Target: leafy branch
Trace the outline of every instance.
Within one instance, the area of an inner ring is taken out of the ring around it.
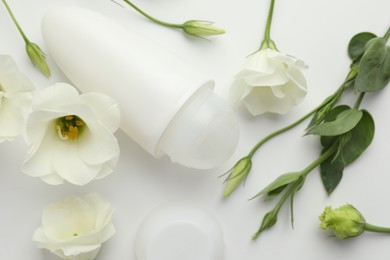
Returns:
[[[258,142],[248,154],[238,161],[228,173],[224,194],[227,198],[250,173],[253,155],[266,143],[275,137],[295,127],[311,117],[311,121],[306,129],[306,135],[319,135],[322,148],[321,155],[302,171],[288,173],[281,175],[252,198],[264,196],[268,199],[280,198],[274,208],[264,215],[261,225],[253,237],[254,240],[265,230],[276,224],[279,210],[289,198],[292,212],[294,196],[302,187],[308,174],[319,165],[321,177],[325,190],[330,195],[339,184],[342,178],[344,168],[357,159],[369,146],[374,138],[375,126],[373,118],[368,111],[359,108],[367,92],[375,92],[383,89],[390,81],[390,47],[386,46],[390,33],[390,27],[383,37],[378,37],[372,33],[366,32],[359,33],[352,38],[348,46],[348,54],[352,61],[346,79],[337,90],[314,109],[293,123],[270,134]],[[347,92],[357,96],[355,103],[352,107],[345,104],[338,105],[341,96],[345,95],[348,89],[355,90]]]

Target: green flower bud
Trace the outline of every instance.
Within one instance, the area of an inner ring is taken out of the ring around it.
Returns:
[[[228,173],[230,172],[230,173],[226,181],[226,186],[224,192],[224,196],[225,198],[229,196],[236,188],[247,176],[249,173],[251,169],[252,163],[251,158],[247,157],[242,157],[244,158],[240,159]]]
[[[262,223],[258,231],[253,235],[252,239],[255,240],[256,240],[261,233],[265,230],[270,228],[276,224],[277,220],[277,212],[279,212],[275,209],[274,209],[270,211],[263,217]]]
[[[183,31],[188,34],[193,36],[200,37],[204,37],[223,34],[226,32],[224,30],[216,27],[212,26],[210,22],[199,21],[195,20],[191,20],[186,22],[185,22],[182,27]]]
[[[51,74],[50,69],[47,64],[45,59],[45,55],[38,45],[27,40],[26,45],[26,51],[29,57],[32,62],[45,76],[49,77]]]
[[[341,239],[345,239],[357,236],[363,233],[365,229],[366,222],[364,218],[360,212],[355,208],[351,205],[347,204],[336,209],[332,209],[331,207],[326,207],[324,211],[319,218],[322,222],[320,226],[322,230],[332,230],[335,236]]]

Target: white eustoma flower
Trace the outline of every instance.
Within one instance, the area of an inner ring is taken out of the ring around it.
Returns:
[[[91,92],[79,95],[75,88],[65,83],[59,83],[45,89],[37,94],[33,107],[33,111],[28,117],[26,129],[26,137],[30,147],[23,166],[23,172],[34,177],[39,177],[44,181],[52,185],[62,184],[64,180],[77,185],[84,185],[92,180],[102,178],[112,172],[117,162],[119,154],[119,148],[116,137],[112,134],[119,128],[120,115],[117,103],[111,98],[100,93]]]
[[[0,55],[0,143],[7,140],[10,141],[21,134],[24,129],[27,115],[31,108],[34,87],[28,78],[19,71],[15,63],[11,57],[7,55]]]
[[[268,112],[280,114],[286,114],[295,105],[302,101],[307,92],[306,82],[301,70],[307,67],[304,62],[294,57],[270,48],[264,48],[247,57],[231,88],[231,97],[233,102],[237,104],[244,103],[248,110],[254,115],[259,115]]]
[[[72,260],[93,260],[97,255],[102,244],[115,234],[115,229],[111,222],[111,218],[113,213],[113,209],[109,204],[96,194],[92,193],[82,197],[68,197],[61,201],[50,205],[44,209],[42,217],[42,225],[36,229],[33,235],[33,240],[36,244],[38,248],[45,248],[63,259]]]

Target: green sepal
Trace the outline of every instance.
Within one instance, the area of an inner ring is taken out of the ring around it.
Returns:
[[[332,96],[330,96],[323,101],[324,106],[314,114],[314,115],[306,129],[306,131],[308,131],[315,126],[320,124],[323,121],[327,114],[333,107],[335,103],[334,101],[334,97]]]

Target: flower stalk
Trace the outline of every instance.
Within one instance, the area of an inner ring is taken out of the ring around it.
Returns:
[[[282,196],[277,203],[274,208],[263,217],[262,223],[260,227],[256,233],[252,237],[253,240],[256,240],[264,230],[268,229],[276,224],[277,216],[281,208],[289,197],[291,204],[291,222],[293,226],[293,201],[295,193],[302,187],[308,174],[314,169],[330,157],[336,150],[339,145],[335,144],[318,158],[297,174],[295,180],[291,181],[292,182],[285,184],[289,186],[286,192]],[[268,220],[270,212],[274,215],[275,221],[270,225]],[[269,194],[280,188],[284,186],[280,186],[272,190],[267,193]],[[254,197],[254,198],[263,194],[262,191]]]
[[[375,124],[373,118],[367,110],[360,108],[366,92],[373,92],[381,90],[387,86],[390,81],[389,65],[390,61],[390,49],[385,46],[390,34],[390,28],[383,37],[379,37],[372,33],[368,32],[359,33],[352,37],[348,45],[348,54],[351,59],[350,69],[342,85],[331,95],[323,101],[320,105],[297,121],[285,127],[270,134],[256,144],[245,158],[251,159],[255,152],[264,144],[273,138],[293,128],[311,116],[313,116],[306,130],[306,135],[318,135],[322,147],[321,156],[301,171],[282,174],[252,198],[264,195],[268,199],[272,199],[282,194],[274,209],[264,215],[260,228],[253,237],[254,240],[265,230],[275,225],[278,213],[282,205],[290,198],[291,204],[291,219],[293,223],[293,202],[295,193],[303,186],[306,176],[319,165],[323,185],[328,194],[331,194],[341,181],[344,169],[359,157],[370,145],[375,135]],[[336,236],[343,239],[359,235],[364,231],[381,232],[390,232],[390,229],[367,224],[362,216],[352,207],[346,207],[347,214],[340,211],[332,212],[328,207],[321,217],[322,222],[321,229],[333,229]],[[357,99],[352,107],[346,104],[336,105],[347,89],[353,89]],[[250,169],[244,174],[247,178]],[[234,187],[238,186],[237,180]],[[231,174],[235,172],[233,167]],[[234,190],[230,189],[229,194]],[[227,185],[229,185],[229,175]]]
[[[238,166],[242,165],[242,161],[246,161],[252,165],[252,158],[257,151],[266,143],[275,137],[286,132],[291,129],[305,121],[306,119],[322,110],[324,108],[328,107],[327,110],[331,109],[341,96],[343,92],[347,89],[349,85],[347,83],[350,81],[347,81],[339,87],[333,94],[328,97],[318,106],[302,117],[296,121],[286,126],[271,133],[262,139],[252,148],[248,154],[239,160],[236,164],[228,173],[229,174],[225,181],[226,185],[224,192],[224,197],[226,198],[238,187],[241,182],[246,179],[250,172],[251,167],[246,167],[244,171]],[[240,175],[242,177],[236,177]]]
[[[213,26],[211,22],[196,20],[190,20],[185,22],[181,24],[169,23],[156,18],[150,15],[141,9],[129,0],[122,0],[127,4],[135,10],[146,18],[155,23],[162,26],[175,29],[181,29],[185,33],[192,36],[201,38],[211,36],[223,34],[226,32],[224,30]]]
[[[28,55],[32,63],[48,78],[51,74],[49,66],[47,65],[45,55],[41,49],[37,44],[30,41],[22,29],[13,13],[11,9],[7,3],[6,0],[2,0],[3,3],[12,19],[20,34],[25,42],[26,46],[25,48]]]
[[[365,223],[364,228],[365,231],[380,233],[390,233],[390,227],[383,227],[374,225],[367,223]]]
[[[269,48],[276,50],[277,49],[275,44],[273,40],[272,40],[270,36],[271,28],[272,21],[274,8],[275,2],[275,0],[271,0],[266,26],[264,34],[264,37],[259,50]]]

